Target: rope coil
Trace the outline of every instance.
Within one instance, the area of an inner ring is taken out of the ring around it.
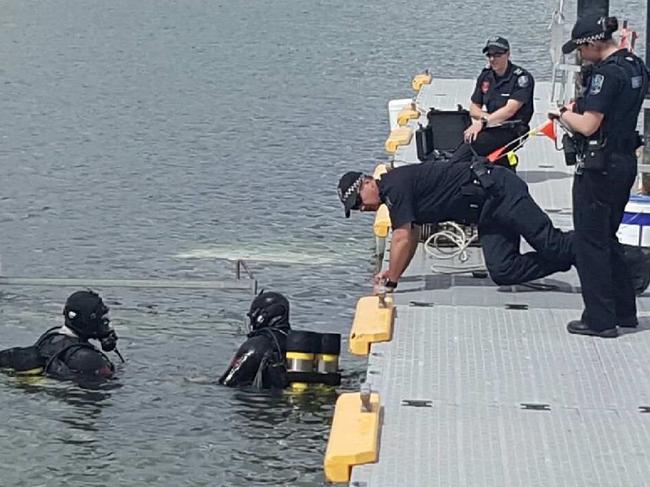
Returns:
[[[485,264],[481,252],[481,260],[479,264],[467,264],[469,257],[468,248],[478,241],[478,233],[474,232],[468,233],[463,226],[451,221],[440,224],[441,229],[429,236],[424,243],[424,249],[426,254],[437,261],[452,261],[455,259],[458,263],[441,264],[439,263],[431,266],[431,270],[436,273],[447,274],[462,273],[485,270]]]

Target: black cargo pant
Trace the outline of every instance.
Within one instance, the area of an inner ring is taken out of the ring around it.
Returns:
[[[472,149],[478,156],[486,156],[495,150],[500,148],[522,135],[528,131],[528,126],[522,124],[515,128],[511,127],[496,127],[483,129],[472,144],[464,143],[458,147],[451,156],[450,162],[458,162],[471,160],[473,155]],[[498,159],[495,163],[495,165],[503,166],[515,171],[515,166],[511,166],[505,156]]]
[[[494,183],[483,206],[478,223],[479,234],[488,272],[495,283],[501,285],[511,285],[538,279],[554,273],[569,270],[576,260],[573,245],[573,232],[564,232],[554,227],[550,219],[529,195],[527,184],[512,172],[502,167],[491,167],[490,177]],[[534,250],[523,254],[519,251],[522,236]]]
[[[573,214],[575,233],[576,266],[579,275],[585,308],[581,320],[594,330],[603,330],[616,326],[620,319],[630,319],[636,316],[635,293],[624,256],[623,248],[616,236],[637,172],[636,157],[631,153],[619,154],[609,156],[606,172],[584,170],[583,174],[574,176],[573,191]]]

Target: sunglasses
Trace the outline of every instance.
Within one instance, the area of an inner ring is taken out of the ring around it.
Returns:
[[[502,57],[507,53],[486,53],[486,57],[489,58],[493,58],[497,59]]]

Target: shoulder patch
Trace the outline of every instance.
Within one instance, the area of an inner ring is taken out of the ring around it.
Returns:
[[[605,78],[603,74],[595,74],[592,78],[590,83],[589,94],[591,95],[595,95],[599,93],[600,93]]]
[[[528,86],[529,84],[529,79],[527,75],[521,75],[523,76],[519,76],[517,80],[517,83],[519,87],[524,88]]]
[[[486,80],[482,82],[481,86],[481,90],[483,94],[487,94],[489,90],[490,84],[490,82]]]

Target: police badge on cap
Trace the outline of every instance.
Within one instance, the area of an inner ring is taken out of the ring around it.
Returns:
[[[510,50],[510,46],[508,40],[499,36],[495,36],[488,39],[485,46],[482,50],[483,54],[490,53],[494,53],[499,54],[507,52]]]

